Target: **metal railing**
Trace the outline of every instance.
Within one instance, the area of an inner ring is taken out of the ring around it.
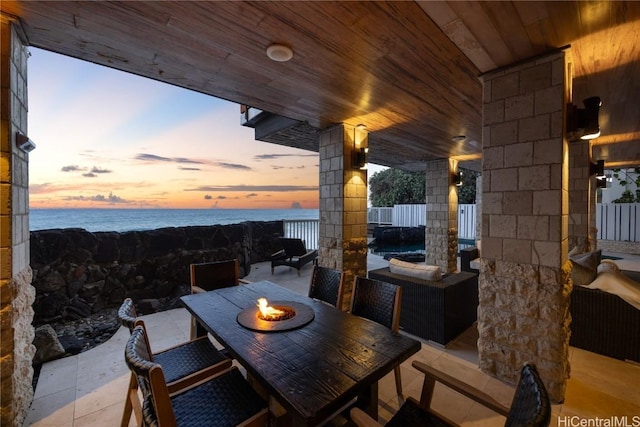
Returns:
[[[319,220],[283,220],[284,230],[284,237],[291,238],[298,238],[303,240],[307,249],[310,250],[317,250],[319,247]]]
[[[368,208],[367,217],[367,223],[372,224],[384,224],[388,225],[393,223],[393,207],[372,207]]]

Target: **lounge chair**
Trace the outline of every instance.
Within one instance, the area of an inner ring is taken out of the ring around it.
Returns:
[[[271,272],[273,275],[275,267],[283,265],[295,268],[300,276],[300,271],[302,267],[308,263],[314,261],[318,255],[318,250],[307,250],[305,244],[301,239],[295,238],[280,238],[283,249],[271,255]]]

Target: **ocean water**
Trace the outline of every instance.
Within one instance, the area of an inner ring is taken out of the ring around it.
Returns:
[[[201,226],[235,224],[247,221],[261,221],[318,219],[320,212],[316,209],[172,209],[30,209],[30,231],[61,228],[82,228],[90,232],[107,231],[123,232],[127,231],[156,229],[166,227]]]

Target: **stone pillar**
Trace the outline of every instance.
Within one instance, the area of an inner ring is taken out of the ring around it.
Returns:
[[[367,131],[343,124],[322,131],[319,136],[320,171],[319,250],[319,265],[344,271],[345,298],[343,308],[347,308],[351,300],[352,287],[355,276],[367,276],[367,171],[352,167],[352,154],[355,148],[366,147],[367,139]]]
[[[425,263],[429,265],[436,265],[441,267],[442,271],[451,273],[457,271],[458,235],[458,228],[457,217],[458,203],[457,188],[453,182],[452,178],[457,172],[457,160],[440,159],[427,162],[426,181],[426,211],[425,244],[426,254]]]
[[[570,279],[571,266],[567,259],[568,235],[568,151],[565,129],[566,106],[570,85],[568,52],[558,52],[484,75],[483,106],[483,216],[481,267],[479,279],[478,339],[479,365],[483,371],[514,384],[525,361],[536,363],[553,402],[563,401],[569,374],[568,350],[570,333],[569,297],[572,287]]]
[[[28,154],[17,147],[15,141],[16,131],[27,135],[27,64],[28,52],[20,31],[19,24],[6,15],[0,14],[0,32],[1,58],[0,62],[1,100],[0,120],[1,124],[0,147],[0,326],[1,336],[0,363],[1,380],[0,426],[21,426],[33,398],[32,380],[33,374],[32,364],[35,348],[32,344],[34,336],[32,306],[35,296],[35,290],[31,285],[32,272],[29,266],[28,176]]]
[[[595,215],[596,179],[590,173],[591,157],[591,145],[588,141],[580,140],[569,143],[569,223],[568,227],[569,239],[568,246],[570,250],[577,247],[580,253],[587,252],[593,249],[594,243],[591,236],[592,228],[595,223]]]

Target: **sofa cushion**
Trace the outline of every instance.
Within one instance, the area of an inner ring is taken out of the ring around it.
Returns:
[[[389,262],[389,270],[393,273],[426,280],[437,281],[442,280],[441,267],[423,264],[415,264],[392,258]]]
[[[597,272],[597,268],[600,263],[601,257],[601,250],[579,254],[574,254],[569,257],[573,265],[572,272],[572,278],[575,285],[585,286],[592,282],[596,278]]]
[[[596,279],[585,286],[586,287],[592,289],[598,289],[618,296],[639,310],[640,310],[640,283],[634,281],[619,272],[611,271],[603,271],[597,275]]]

